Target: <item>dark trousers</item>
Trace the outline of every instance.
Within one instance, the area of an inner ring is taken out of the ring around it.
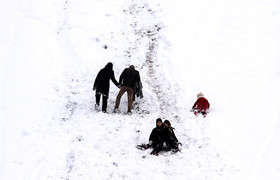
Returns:
[[[102,95],[102,111],[106,111],[107,107],[107,103],[108,97],[104,95]],[[101,94],[97,94],[95,95],[96,97],[96,104],[99,105],[100,103]]]
[[[154,152],[159,153],[162,149],[163,151],[163,148],[162,143],[157,143],[159,144],[154,144],[153,148],[154,147],[153,153]]]
[[[178,147],[177,142],[173,139],[169,140],[171,141],[166,142],[166,147],[163,147],[163,143],[160,143],[153,145],[154,149],[154,152],[158,153],[163,150],[168,151],[169,151],[173,149],[178,149]]]

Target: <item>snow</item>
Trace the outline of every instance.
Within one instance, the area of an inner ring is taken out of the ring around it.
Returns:
[[[0,78],[0,179],[135,179],[163,179],[212,180],[222,179],[245,180],[280,179],[279,153],[280,147],[279,79],[280,75],[279,47],[280,37],[280,4],[277,0],[195,1],[168,1],[130,0],[114,1],[110,0],[58,1],[53,0],[38,2],[34,0],[1,0],[0,5],[1,38],[0,45]],[[121,98],[120,113],[112,114],[118,89],[112,82],[107,110],[109,114],[94,110],[95,98],[92,85],[98,71],[108,63],[113,62],[116,79],[120,75],[123,69],[132,63],[140,73],[143,86],[144,99],[136,99],[132,116],[125,114],[127,107],[127,99],[125,95]],[[146,143],[158,117],[170,120],[177,137],[182,144],[182,152],[175,154],[164,152],[157,156],[150,156],[151,149],[142,152],[135,148],[136,144]],[[206,118],[196,117],[190,111],[198,92],[203,92],[210,103],[210,112]]]

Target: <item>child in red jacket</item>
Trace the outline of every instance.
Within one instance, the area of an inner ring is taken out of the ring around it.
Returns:
[[[210,107],[210,105],[208,101],[201,92],[198,94],[197,95],[197,100],[194,104],[192,108],[192,110],[196,116],[199,113],[201,113],[205,118],[207,114],[207,111]]]

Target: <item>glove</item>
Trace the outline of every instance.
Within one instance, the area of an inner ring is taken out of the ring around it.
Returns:
[[[153,141],[149,141],[149,145],[152,145]]]
[[[93,91],[97,90],[96,89],[96,87],[93,87]]]

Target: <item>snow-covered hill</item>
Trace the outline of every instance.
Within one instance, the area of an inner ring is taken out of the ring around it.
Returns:
[[[131,0],[114,1],[110,0],[78,1],[67,0],[39,2],[32,0],[11,1],[3,0],[0,3],[1,40],[0,67],[1,80],[0,97],[0,179],[163,179],[212,180],[221,179],[280,179],[279,153],[280,143],[279,84],[280,69],[279,54],[280,3],[275,0],[265,1],[211,1],[188,2],[181,0],[174,2],[167,1]],[[136,99],[132,115],[126,115],[127,99],[123,96],[120,107],[121,112],[117,114],[112,113],[118,88],[111,84],[107,115],[94,109],[95,100],[92,85],[98,71],[112,61],[117,79],[124,68],[133,64],[140,73],[144,89],[144,99]],[[134,147],[138,144],[146,143],[157,117],[170,120],[177,136],[182,145],[182,152],[175,154],[164,152],[157,157],[149,155],[150,150],[140,151]],[[189,111],[199,92],[203,92],[211,105],[211,112],[206,118],[196,117]]]

